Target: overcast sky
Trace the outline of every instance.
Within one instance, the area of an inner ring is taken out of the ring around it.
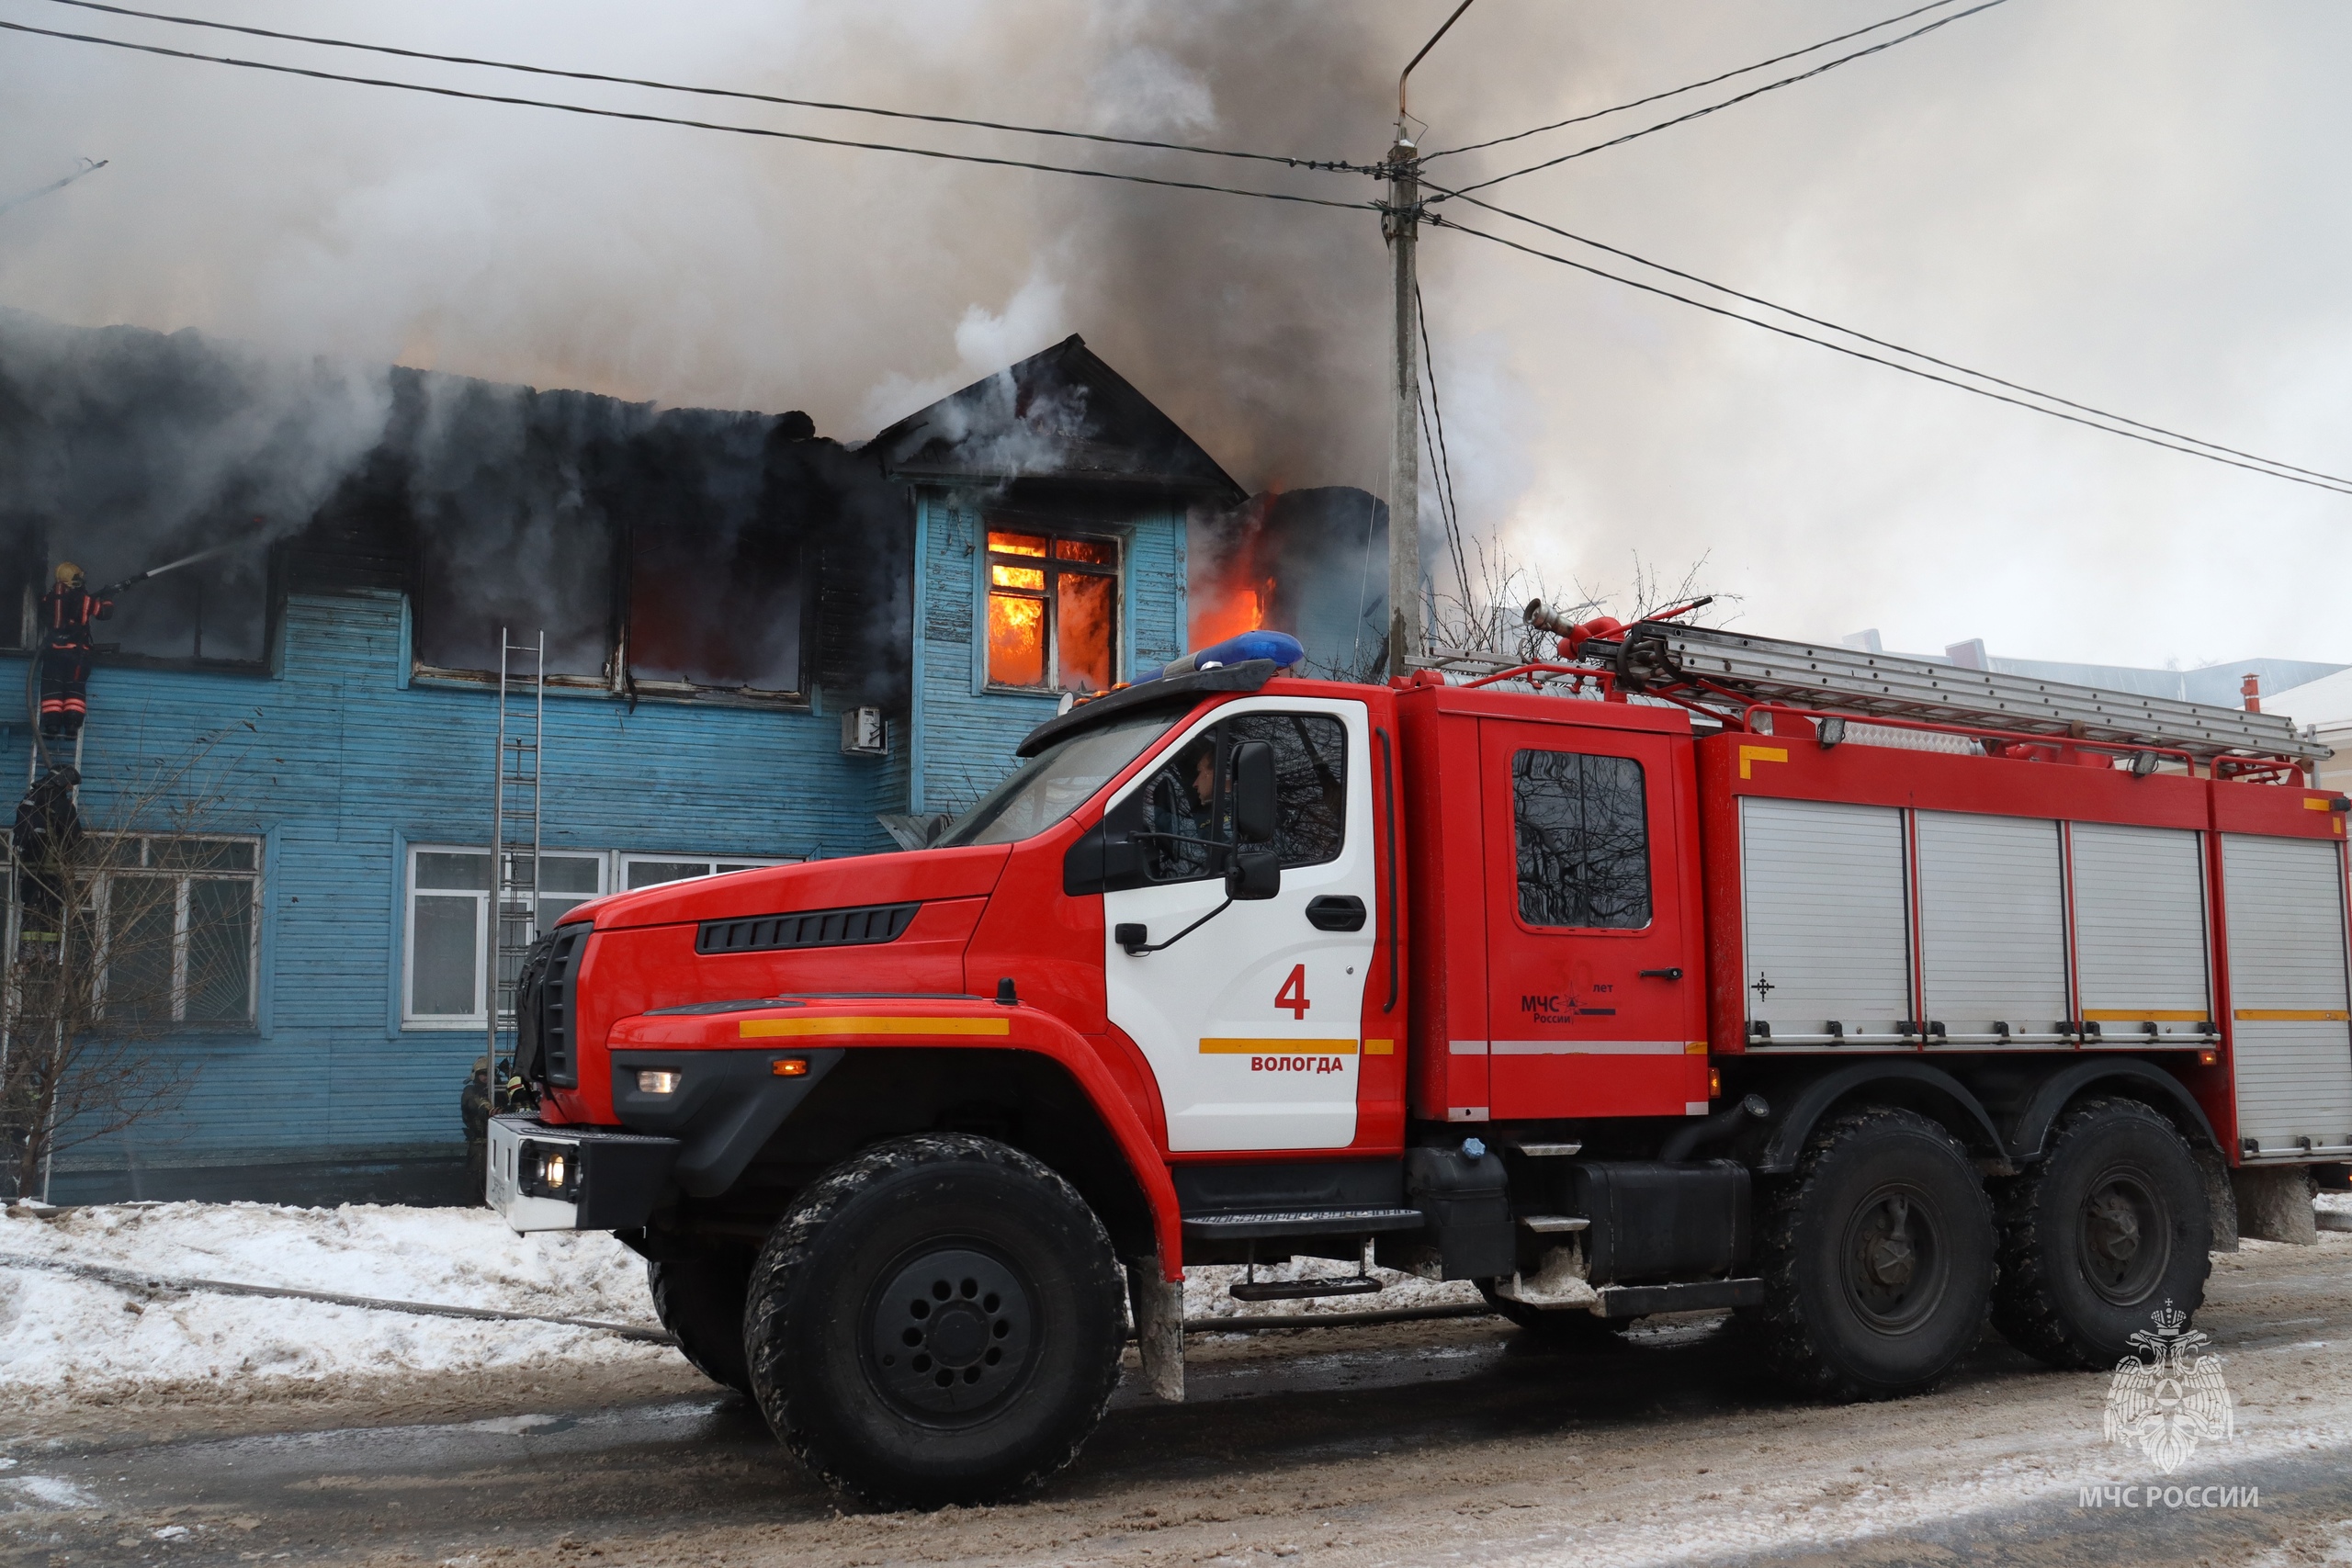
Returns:
[[[424,97],[0,33],[0,199],[100,157],[109,168],[0,218],[0,302],[70,321],[199,329],[289,354],[353,356],[682,404],[809,410],[823,433],[856,439],[940,392],[1077,331],[1250,485],[1384,484],[1385,267],[1374,216]],[[2352,7],[2316,0],[2012,0],[1871,59],[1489,193],[1520,211],[1950,359],[2302,467],[2352,474],[2352,217],[2343,164],[2352,147]],[[1641,558],[1744,596],[1747,629],[1824,639],[1870,626],[1903,649],[1983,637],[1998,655],[2148,663],[2274,656],[2351,660],[2352,499],[2169,454],[1939,388],[1441,231],[1422,245],[1430,321],[1464,521],[1552,581],[1622,588]],[[204,17],[571,68],[1370,162],[1387,142],[1396,71],[1450,6],[1354,1],[845,5],[186,1]],[[1904,10],[1901,1],[1480,0],[1415,75],[1432,151],[1674,86]],[[420,64],[115,18],[38,0],[0,0],[0,20],[411,81],[1360,199],[1367,180]],[[1498,172],[1664,116],[1640,112],[1433,164],[1438,178]]]

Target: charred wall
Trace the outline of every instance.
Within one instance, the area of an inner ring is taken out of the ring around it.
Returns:
[[[284,592],[400,587],[411,594],[413,656],[422,669],[462,674],[496,669],[501,626],[524,642],[547,630],[550,673],[625,694],[797,701],[820,683],[832,701],[906,705],[912,526],[907,498],[869,457],[817,435],[805,415],[659,409],[588,393],[510,387],[435,373],[275,364],[187,333],[74,329],[0,311],[0,646],[19,642],[24,601],[70,556],[99,584],[223,543],[224,554],[128,590],[104,632],[123,660],[259,669],[265,665]]]

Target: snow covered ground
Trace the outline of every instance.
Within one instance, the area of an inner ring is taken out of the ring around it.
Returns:
[[[655,1326],[640,1259],[603,1233],[516,1235],[488,1211],[356,1205],[318,1210],[258,1204],[162,1203],[46,1210],[18,1204],[0,1211],[0,1399],[91,1400],[201,1385],[292,1388],[421,1373],[551,1367],[649,1366],[676,1359],[670,1348],[590,1329],[545,1323],[470,1321],[294,1300],[161,1291],[6,1263],[13,1257],[137,1269],[160,1275]],[[1478,1303],[1476,1290],[1374,1269],[1385,1287],[1376,1294],[1268,1303],[1239,1303],[1227,1292],[1239,1268],[1194,1268],[1188,1274],[1184,1305],[1188,1319],[1355,1312]],[[1297,1258],[1259,1268],[1260,1280],[1293,1280],[1351,1273],[1343,1261]],[[2352,1194],[2325,1193],[2320,1207],[2352,1213]]]
[[[18,1204],[0,1213],[0,1258],[39,1258],[139,1269],[163,1275],[654,1325],[640,1260],[605,1234],[517,1236],[487,1211],[360,1206],[311,1210],[256,1204],[166,1203],[40,1211]],[[460,1320],[291,1300],[150,1290],[0,1262],[0,1406],[11,1397],[114,1398],[164,1385],[300,1383],[592,1359],[604,1364],[673,1358],[668,1348],[590,1330],[545,1324]]]
[[[603,1233],[515,1235],[488,1211],[356,1205],[318,1210],[259,1204],[152,1203],[45,1210],[21,1204],[0,1211],[0,1405],[12,1394],[50,1399],[104,1399],[191,1385],[325,1384],[422,1372],[662,1361],[674,1351],[605,1333],[550,1324],[468,1321],[294,1300],[153,1289],[8,1264],[7,1258],[33,1258],[139,1270],[164,1277],[318,1291],[389,1300],[576,1317],[655,1328],[641,1260]],[[1186,1285],[1187,1317],[1327,1313],[1478,1303],[1476,1291],[1378,1270],[1387,1288],[1373,1295],[1258,1303],[1237,1302],[1225,1292],[1241,1269],[1193,1269]],[[1344,1262],[1304,1258],[1260,1268],[1259,1278],[1285,1280],[1350,1273]]]

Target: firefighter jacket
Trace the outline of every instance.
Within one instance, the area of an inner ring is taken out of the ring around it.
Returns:
[[[40,624],[46,646],[57,650],[87,649],[92,646],[92,623],[111,617],[114,602],[100,598],[85,588],[57,584],[42,595],[40,607]]]

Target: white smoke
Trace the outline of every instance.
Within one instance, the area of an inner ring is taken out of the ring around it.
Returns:
[[[297,356],[401,364],[675,404],[811,411],[823,432],[855,438],[944,389],[1077,331],[1249,485],[1381,484],[1387,462],[1385,265],[1374,217],[474,105],[176,62],[15,36],[0,52],[0,190],[30,189],[87,155],[112,166],[0,219],[0,301],[71,322],[190,326]],[[2352,11],[2308,3],[2248,11],[2165,0],[2089,0],[2066,7],[2004,6],[1872,59],[1659,136],[1497,188],[1506,205],[1936,353],[2313,468],[2352,467],[2352,310],[2340,298],[2352,209],[2321,199],[2352,126],[2334,63],[2352,50]],[[1869,624],[1908,649],[1984,635],[1996,652],[2154,662],[2227,640],[2287,657],[2348,651],[2305,587],[2352,570],[2345,500],[2154,451],[1905,378],[1439,231],[1422,246],[1429,310],[1465,520],[1557,581],[1623,579],[1632,550],[1669,565],[1707,556],[1758,630],[1829,637]],[[1396,71],[1447,7],[1299,0],[1001,0],[866,7],[715,0],[681,19],[616,1],[417,4],[339,9],[334,29],[424,48],[1362,161],[1386,146]],[[1730,3],[1546,7],[1483,0],[1416,73],[1413,101],[1433,149],[1630,97],[1759,58],[1900,8],[1836,0],[1799,12]],[[700,116],[1364,199],[1370,181],[700,100]],[[346,57],[328,67],[675,113],[676,98]],[[1498,172],[1643,118],[1638,115],[1435,164],[1442,177]],[[281,0],[219,0],[222,18],[327,28]],[[114,18],[71,25],[185,47],[187,32]],[[198,48],[307,62],[317,52],[216,37]]]

